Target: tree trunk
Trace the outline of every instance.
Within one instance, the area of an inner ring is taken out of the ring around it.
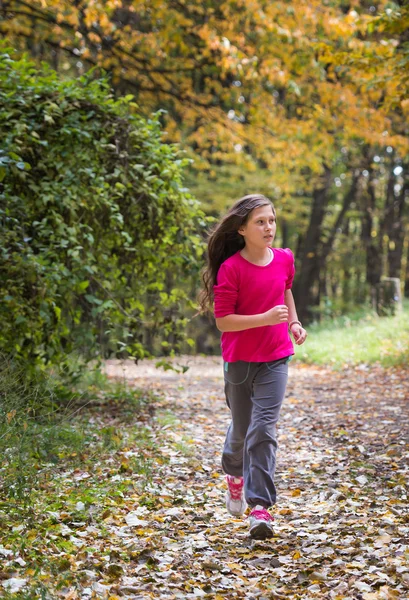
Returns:
[[[394,315],[402,310],[402,302],[400,284],[400,278],[392,278],[388,277],[383,279],[377,286],[376,303],[376,310],[379,316],[389,316]]]
[[[285,219],[282,219],[281,222],[282,243],[282,247],[285,248],[289,247],[288,246],[288,225]]]
[[[294,287],[294,292],[297,308],[298,315],[301,321],[306,321],[311,320],[313,314],[311,309],[316,303],[316,296],[314,296],[314,287],[317,281],[318,277],[320,263],[318,250],[322,232],[322,226],[326,208],[328,203],[328,195],[331,179],[331,172],[329,168],[325,167],[322,186],[314,190],[312,207],[309,225],[305,237],[302,242],[298,258],[300,262],[299,274]]]
[[[321,299],[326,297],[328,296],[327,287],[327,273],[325,267],[324,269],[320,269],[318,275],[319,276],[318,291],[317,304],[321,304]]]
[[[401,273],[406,225],[405,212],[405,197],[409,189],[409,182],[406,182],[399,195],[394,201],[390,220],[388,224],[389,226],[387,233],[389,240],[388,253],[387,257],[388,261],[388,269],[389,277],[396,278],[401,278]]]
[[[351,300],[351,274],[349,269],[348,268],[343,270],[342,287],[342,299],[344,307],[348,307]]]
[[[343,204],[329,235],[326,241],[323,243],[321,253],[321,268],[324,268],[327,257],[331,253],[336,236],[343,224],[346,214],[349,209],[352,202],[356,199],[360,178],[360,174],[359,170],[355,170],[349,191],[344,197]]]
[[[382,272],[382,241],[380,231],[374,230],[374,217],[376,209],[376,199],[374,183],[375,175],[373,168],[369,166],[369,173],[368,184],[366,192],[363,196],[362,237],[366,252],[366,269],[367,281],[371,288],[371,299],[373,304],[375,304],[376,296],[376,288],[380,281]]]
[[[408,243],[407,253],[406,270],[404,288],[404,296],[408,298],[409,298],[409,245]]]
[[[301,248],[301,274],[297,281],[296,294],[297,309],[300,319],[308,320],[312,317],[311,307],[319,305],[322,296],[325,292],[325,279],[320,274],[326,272],[326,261],[332,250],[336,236],[344,221],[347,212],[352,202],[356,198],[360,179],[359,170],[355,170],[349,191],[345,194],[342,207],[338,214],[334,224],[325,242],[322,241],[322,225],[328,200],[328,189],[330,185],[330,174],[329,169],[326,173],[323,187],[316,191],[313,197],[313,204],[309,228]],[[314,293],[314,287],[317,287],[317,293]]]

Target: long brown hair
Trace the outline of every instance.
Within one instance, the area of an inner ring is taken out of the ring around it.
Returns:
[[[202,273],[203,287],[199,295],[199,303],[203,312],[211,310],[213,305],[213,287],[217,282],[217,274],[222,263],[227,259],[245,246],[245,241],[243,236],[237,232],[248,220],[250,213],[256,208],[267,205],[271,205],[275,215],[275,210],[271,201],[265,196],[261,194],[251,194],[243,197],[235,203],[221,220],[210,234],[208,239],[207,264]]]

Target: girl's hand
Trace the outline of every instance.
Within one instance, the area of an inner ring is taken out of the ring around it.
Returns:
[[[285,305],[278,305],[265,312],[264,314],[266,321],[265,325],[274,325],[286,322],[288,322],[288,318],[289,314],[288,307]]]
[[[296,323],[294,323],[291,327],[291,332],[293,336],[294,340],[297,345],[300,345],[304,343],[306,339],[307,335],[307,333],[305,329],[300,325]]]

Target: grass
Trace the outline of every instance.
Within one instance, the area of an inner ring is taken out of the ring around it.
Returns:
[[[300,347],[296,346],[296,354],[295,359],[299,362],[328,366],[337,369],[360,364],[379,364],[386,367],[393,366],[403,366],[409,364],[409,302],[405,301],[402,312],[395,316],[387,317],[379,317],[376,313],[359,311],[353,314],[325,320],[319,324],[315,323],[308,326],[308,338],[304,345]]]
[[[109,381],[101,372],[90,373],[73,389],[68,402],[59,398],[52,377],[37,384],[27,385],[21,372],[12,362],[3,360],[0,365],[0,449],[3,459],[0,469],[0,491],[2,499],[14,506],[26,507],[31,504],[33,495],[52,475],[57,476],[59,470],[67,468],[84,468],[91,462],[107,454],[118,455],[118,471],[123,472],[148,474],[149,467],[141,451],[140,456],[123,459],[119,454],[130,446],[138,447],[142,446],[149,452],[150,441],[146,435],[143,424],[138,422],[142,413],[145,421],[155,400],[152,393],[130,387],[125,381]]]

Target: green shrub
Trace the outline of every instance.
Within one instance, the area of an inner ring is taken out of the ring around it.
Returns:
[[[175,147],[162,142],[159,114],[147,120],[140,117],[130,96],[117,100],[112,96],[106,79],[94,80],[92,73],[75,80],[62,80],[46,66],[40,72],[25,58],[15,61],[3,47],[0,57],[0,242],[0,352],[23,362],[27,373],[54,365],[65,375],[73,377],[82,373],[85,362],[96,357],[129,354],[137,358],[147,355],[155,349],[155,336],[159,338],[164,352],[169,353],[178,348],[184,337],[187,310],[193,306],[188,296],[200,269],[203,249],[200,232],[207,224],[196,202],[182,186],[182,171],[186,162]],[[69,356],[81,356],[74,371]]]

